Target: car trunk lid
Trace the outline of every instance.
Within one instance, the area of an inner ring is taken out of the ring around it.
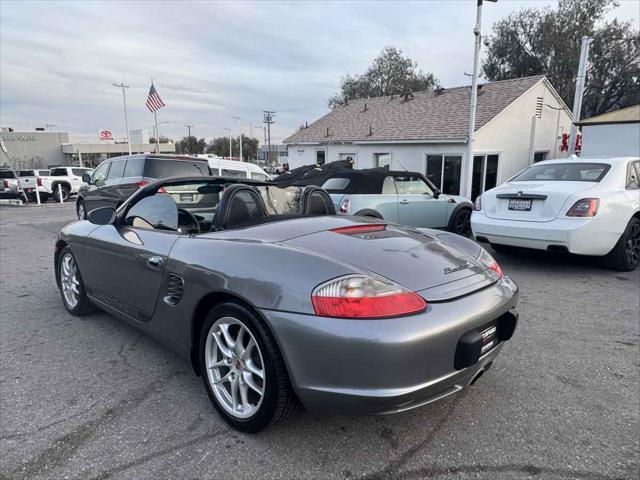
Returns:
[[[597,183],[578,181],[550,181],[546,182],[510,182],[482,194],[482,206],[487,217],[496,219],[546,222],[554,219],[563,212],[563,207],[572,194],[592,188]]]
[[[284,244],[314,252],[352,265],[362,270],[376,273],[396,282],[413,291],[419,291],[459,281],[469,277],[478,276],[478,281],[466,282],[472,290],[486,286],[485,277],[491,283],[497,279],[487,271],[487,267],[468,254],[452,247],[434,237],[409,229],[383,224],[376,228],[358,230],[357,225],[320,231],[286,240]],[[368,223],[360,226],[369,227],[375,224]],[[438,295],[443,298],[442,290]]]

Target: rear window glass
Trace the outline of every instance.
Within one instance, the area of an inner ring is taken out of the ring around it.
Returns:
[[[10,170],[1,170],[0,173],[0,178],[16,178],[14,172]]]
[[[222,169],[222,176],[224,177],[228,177],[245,178],[247,177],[246,172],[242,171],[235,170],[229,169]]]
[[[350,183],[350,179],[346,178],[331,178],[325,182],[322,186],[322,188],[330,192],[340,192],[346,189]]]
[[[149,178],[158,179],[177,177],[209,176],[209,170],[207,162],[196,162],[188,160],[175,160],[147,159],[145,163],[144,176]]]
[[[27,177],[34,176],[34,171],[32,170],[22,170],[18,172],[18,176],[21,177]]]
[[[37,171],[38,175],[43,176],[48,176],[50,172],[48,171],[50,170],[39,170]]]
[[[73,175],[81,177],[83,174],[88,173],[90,174],[92,170],[91,169],[79,168],[73,168],[72,171]]]
[[[50,176],[67,176],[67,169],[65,168],[58,168],[56,169],[52,169],[50,173]]]
[[[575,181],[600,182],[604,177],[611,167],[607,164],[591,163],[559,163],[553,164],[533,165],[521,173],[512,178],[510,181]]]
[[[110,169],[108,173],[108,179],[117,179],[122,178],[125,170],[125,160],[121,160],[119,161],[113,161]]]
[[[126,166],[124,172],[124,178],[133,177],[142,177],[144,169],[144,158],[129,158],[126,163]]]

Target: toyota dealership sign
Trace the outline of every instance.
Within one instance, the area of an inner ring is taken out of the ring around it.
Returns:
[[[113,142],[114,140],[112,131],[108,129],[101,129],[99,132],[99,139],[100,141],[109,142]]]

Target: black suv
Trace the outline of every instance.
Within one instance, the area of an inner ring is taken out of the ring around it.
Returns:
[[[146,184],[159,179],[179,177],[210,176],[211,172],[207,160],[194,157],[171,155],[144,154],[118,157],[111,158],[100,163],[91,176],[87,174],[83,175],[83,179],[88,185],[80,188],[76,202],[77,215],[80,220],[85,219],[88,212],[99,207],[108,206],[117,208],[130,196]]]

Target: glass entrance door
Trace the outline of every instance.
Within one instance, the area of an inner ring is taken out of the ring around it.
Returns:
[[[492,155],[476,155],[473,160],[472,181],[471,200],[474,201],[479,195],[485,191],[495,187],[497,183],[497,179],[499,155],[494,154]]]

